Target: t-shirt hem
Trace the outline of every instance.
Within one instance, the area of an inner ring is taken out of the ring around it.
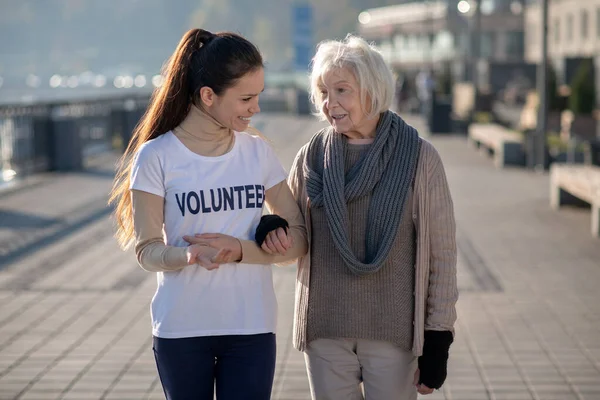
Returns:
[[[238,335],[248,335],[270,333],[275,333],[275,329],[263,328],[258,328],[254,329],[230,330],[203,331],[183,332],[165,332],[155,329],[152,330],[153,336],[166,339],[184,338],[193,337],[215,336]]]

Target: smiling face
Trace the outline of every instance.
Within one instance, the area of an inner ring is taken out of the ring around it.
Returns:
[[[375,136],[376,128],[379,119],[379,115],[373,118],[368,118],[367,114],[369,110],[362,106],[361,102],[360,87],[354,73],[346,68],[335,68],[323,74],[319,87],[321,110],[335,131],[348,137],[353,139],[370,138]],[[365,103],[369,104],[368,95]]]
[[[235,131],[242,132],[248,128],[252,116],[260,111],[259,102],[259,95],[264,89],[264,69],[260,68],[250,72],[238,79],[235,85],[227,89],[220,95],[215,94],[209,87],[203,87],[200,91],[201,98],[206,111],[224,126]]]

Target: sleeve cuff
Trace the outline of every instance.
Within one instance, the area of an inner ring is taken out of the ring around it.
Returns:
[[[272,256],[264,252],[254,241],[248,240],[240,240],[241,245],[242,249],[242,257],[239,263],[254,264],[269,264],[274,262],[276,256]]]

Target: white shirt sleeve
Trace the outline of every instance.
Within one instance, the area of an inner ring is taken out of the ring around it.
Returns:
[[[165,197],[164,175],[162,165],[159,156],[151,146],[143,145],[138,152],[134,160],[132,167],[130,189],[138,190]]]

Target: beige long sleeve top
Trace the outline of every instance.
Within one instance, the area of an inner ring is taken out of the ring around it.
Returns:
[[[186,253],[186,247],[176,247],[166,245],[163,238],[164,212],[164,200],[161,196],[137,190],[131,190],[135,236],[135,252],[139,264],[144,270],[152,272],[179,270],[189,265]],[[265,192],[265,203],[269,212],[280,216],[288,221],[290,234],[293,240],[293,245],[285,255],[271,255],[263,251],[255,242],[248,240],[240,240],[242,251],[241,263],[270,264],[284,264],[292,261],[305,254],[308,250],[306,232],[302,215],[286,181],[282,181]],[[174,131],[175,135],[189,149],[195,153],[204,156],[219,156],[228,152],[233,144],[233,132],[226,128],[200,109],[193,106],[187,117]],[[190,235],[213,232],[189,232]]]
[[[457,260],[456,231],[452,199],[447,182],[444,168],[439,155],[431,144],[423,139],[416,173],[412,212],[412,217],[417,230],[416,249],[414,315],[414,327],[412,351],[416,357],[422,354],[425,330],[454,331],[454,324],[456,320],[456,303],[458,296],[456,265]],[[299,350],[304,351],[307,344],[308,300],[310,295],[311,263],[310,252],[299,259],[297,276],[293,344]],[[299,151],[287,181],[303,215],[307,231],[309,247],[311,240],[311,208],[305,185],[304,171],[306,146]]]

